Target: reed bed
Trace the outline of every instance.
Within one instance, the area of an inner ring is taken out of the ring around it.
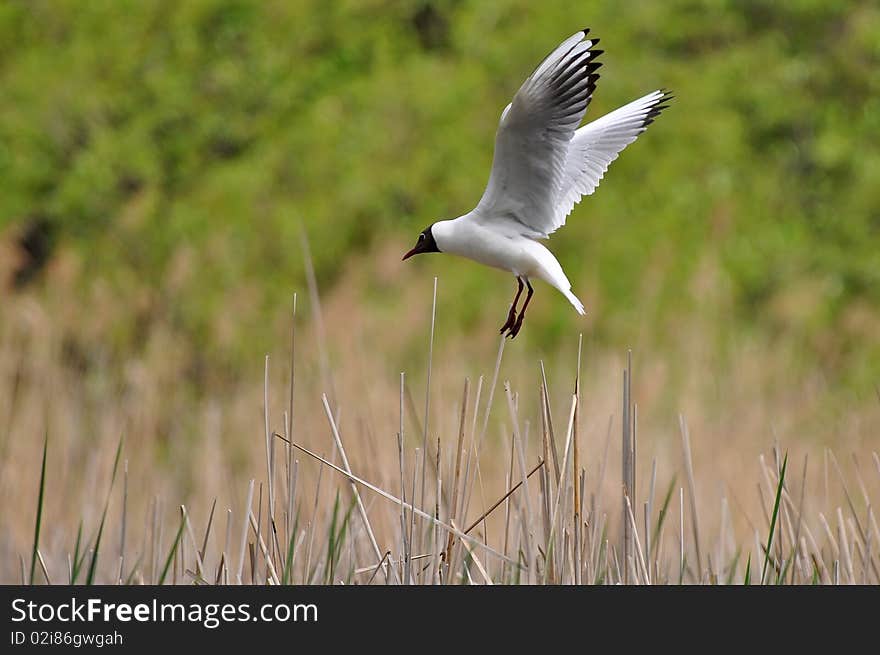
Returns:
[[[619,389],[616,407],[603,407],[587,393],[583,372],[583,339],[565,374],[568,381],[549,385],[545,362],[535,362],[532,378],[519,388],[503,375],[506,340],[500,339],[492,368],[474,379],[461,377],[455,396],[433,387],[437,282],[435,278],[421,408],[405,372],[400,372],[395,397],[386,394],[381,419],[350,420],[364,398],[344,392],[323,336],[303,350],[295,295],[289,351],[276,366],[287,371],[286,385],[273,384],[276,359],[264,358],[259,442],[248,436],[247,480],[215,479],[229,504],[189,483],[195,506],[166,501],[167,492],[132,482],[129,469],[143,445],[120,437],[113,452],[86,451],[102,463],[102,473],[67,474],[66,487],[46,471],[59,440],[44,432],[38,464],[18,474],[36,491],[28,506],[15,506],[17,520],[31,524],[31,547],[26,550],[6,533],[4,583],[233,584],[877,584],[880,580],[880,534],[874,510],[880,478],[878,451],[862,448],[845,467],[830,448],[795,443],[796,455],[777,439],[746,455],[756,476],[716,485],[717,494],[705,493],[718,475],[718,461],[709,454],[696,461],[687,417],[678,415],[677,455],[646,456],[659,448],[640,425],[637,355],[629,351],[615,377],[600,386]],[[206,426],[206,436],[190,454],[196,469],[218,467],[216,450],[224,447]],[[94,490],[80,515],[60,497],[72,483]],[[322,385],[319,402],[299,403],[304,368],[309,392]],[[8,480],[13,447],[3,442],[4,469]],[[311,288],[311,304],[319,308],[316,286]],[[739,447],[718,447],[719,457]],[[3,512],[11,522],[12,500]],[[380,434],[380,425],[397,429]],[[311,317],[320,325],[319,309]]]

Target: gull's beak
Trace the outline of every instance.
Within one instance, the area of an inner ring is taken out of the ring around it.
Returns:
[[[415,255],[420,254],[424,252],[424,248],[422,243],[419,243],[413,248],[409,251],[403,256],[402,261],[403,261]]]

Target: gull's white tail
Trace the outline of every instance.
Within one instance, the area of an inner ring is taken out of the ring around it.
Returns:
[[[579,314],[585,315],[585,309],[583,303],[569,290],[561,290],[565,296],[574,307]]]

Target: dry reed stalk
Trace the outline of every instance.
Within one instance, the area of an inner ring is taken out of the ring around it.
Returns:
[[[294,504],[297,474],[296,464],[293,460],[293,450],[289,443],[295,439],[294,431],[295,427],[294,398],[296,375],[296,329],[297,293],[294,293],[292,298],[290,351],[288,397],[288,409],[284,420],[285,436],[289,440],[286,444],[287,464],[287,489],[288,487],[285,540],[288,544],[293,537],[291,524]]]
[[[244,564],[245,555],[247,543],[247,537],[249,517],[251,510],[255,479],[250,479],[248,487],[247,499],[243,513],[244,517],[242,532],[240,543],[239,559],[236,571],[236,580],[237,584],[242,584],[242,575]]]
[[[400,375],[399,398],[399,413],[398,446],[399,474],[401,499],[406,500],[405,463],[403,439],[404,439],[404,417],[405,413],[404,406],[405,373],[401,371]],[[404,568],[403,578],[406,583],[409,583],[410,575],[409,565],[411,553],[408,537],[406,514],[405,508],[401,504],[400,511],[401,537],[402,543],[403,558],[405,563]]]
[[[274,491],[275,487],[274,482],[275,474],[274,447],[275,445],[271,435],[270,424],[269,395],[269,356],[266,354],[264,366],[264,385],[263,406],[265,437],[266,460],[267,470],[268,492],[268,519],[274,520],[275,495]],[[260,511],[262,511],[262,502],[260,502]]]
[[[838,535],[840,546],[841,558],[845,568],[845,573],[848,579],[850,585],[854,582],[854,576],[852,560],[852,556],[842,511],[839,506],[836,511],[838,522]]]
[[[434,530],[432,547],[436,552],[441,541],[439,524],[440,514],[440,508],[442,493],[441,474],[441,452],[440,439],[438,435],[437,441],[436,454],[436,489],[434,509],[434,514],[436,521],[433,526]],[[432,584],[439,584],[442,558],[442,551],[441,551],[431,558],[431,574],[430,578]]]
[[[438,279],[435,275],[433,286],[433,295],[427,368],[427,375],[425,401],[425,408],[423,418],[423,436],[422,447],[423,455],[421,473],[421,488],[419,498],[417,505],[424,507],[425,495],[426,472],[425,468],[428,457],[428,453],[427,449],[428,443],[427,439],[428,435],[429,423],[430,398],[435,324],[436,312],[437,290]],[[420,550],[421,540],[418,539],[416,546],[417,551]]]
[[[311,581],[311,569],[312,551],[314,540],[315,529],[317,521],[318,503],[320,496],[320,492],[323,470],[323,464],[319,469],[317,478],[312,517],[308,524],[309,536],[309,541],[306,554],[306,564],[304,574],[304,583],[308,585]]]
[[[221,570],[222,571],[224,584],[229,584],[228,560],[229,561],[230,546],[232,534],[232,519],[233,517],[231,509],[227,509],[226,519],[227,518],[224,548],[221,557],[221,564],[218,568],[218,576]]]
[[[366,584],[368,585],[371,584],[375,577],[385,561],[390,555],[392,551],[388,550],[390,551],[386,551],[382,558],[376,566],[372,568],[372,574]],[[356,570],[355,573],[359,573],[359,570]],[[370,570],[369,568],[365,570]]]
[[[546,422],[554,468],[554,480],[559,480],[561,475],[560,466],[558,459],[558,451],[555,439],[549,396],[546,374],[543,361],[540,362],[541,378],[541,387],[543,391],[543,411]]]
[[[252,511],[250,511],[248,517],[250,525],[254,532],[259,547],[266,562],[269,573],[268,582],[270,579],[273,584],[278,585],[280,584],[275,568],[272,562],[262,535],[259,530],[256,519]]]
[[[503,548],[502,552],[506,555],[510,554],[509,548],[510,526],[512,513],[511,504],[512,501],[509,496],[505,504],[504,526],[503,541]],[[505,487],[510,488],[513,479],[514,461],[515,456],[514,451],[515,443],[510,438],[509,447],[509,458],[508,471],[505,478]],[[505,569],[502,565],[502,579],[506,573]]]
[[[565,477],[567,473],[568,460],[571,444],[573,429],[574,416],[576,409],[577,397],[572,395],[568,426],[566,433],[566,439],[561,470],[561,474]],[[551,527],[550,532],[551,538],[548,544],[548,548],[555,548],[556,544],[554,540],[557,533],[556,529],[559,512],[560,502],[563,490],[566,486],[565,480],[559,479],[557,487],[557,491],[551,521]],[[564,547],[562,552],[564,553]]]
[[[337,402],[335,388],[326,341],[326,333],[324,325],[322,308],[312,259],[308,240],[305,228],[301,226],[301,242],[303,253],[305,271],[310,303],[312,307],[312,314],[316,339],[318,347],[318,353],[322,382],[322,388],[326,389],[329,397],[335,406]]]
[[[862,584],[868,584],[869,581],[868,568],[869,563],[873,564],[873,557],[872,553],[873,541],[872,537],[873,533],[869,531],[867,542],[865,548],[863,563],[863,577]],[[867,510],[869,524],[873,519],[873,513],[871,505],[869,503]],[[875,579],[880,583],[880,578],[875,575]]]
[[[645,544],[646,555],[649,565],[652,561],[652,548],[651,519],[653,516],[655,493],[657,466],[657,462],[656,457],[652,459],[651,475],[648,498],[645,504],[645,536],[646,546]]]
[[[873,529],[873,534],[876,542],[880,542],[880,528],[878,528],[878,525],[873,513],[871,510],[871,504],[868,508],[869,514],[868,521]]]
[[[635,542],[635,550],[638,557],[638,563],[646,584],[651,584],[651,579],[647,567],[645,558],[641,546],[629,497],[626,498],[627,518],[632,530],[632,534]]]
[[[199,553],[200,557],[204,560],[207,551],[208,541],[212,528],[217,499],[216,496],[213,500],[202,543]]]
[[[573,498],[574,580],[575,584],[581,584],[582,558],[581,525],[581,489],[579,449],[579,433],[581,400],[581,387],[580,383],[583,339],[583,334],[581,333],[578,340],[578,348],[574,395],[577,399],[575,406],[573,442],[573,460],[572,464]]]
[[[862,525],[847,486],[841,469],[833,452],[829,450],[830,459],[838,475],[850,513],[857,529],[857,543],[867,544],[867,531]],[[880,577],[880,570],[878,570],[877,564],[872,559],[871,564],[875,576]],[[867,502],[867,493],[864,491]]]
[[[403,505],[414,514],[432,523],[439,523],[440,527],[450,530],[460,539],[466,539],[482,548],[498,558],[513,564],[518,564],[482,542],[436,519],[430,514],[408,503],[404,503],[395,496],[339,467],[301,445],[293,443],[292,446],[352,481],[361,485],[388,500],[399,505]]]
[[[546,547],[550,540],[551,499],[553,495],[553,485],[548,470],[544,466],[539,479],[543,503],[542,510],[542,525],[544,532],[544,543]],[[550,450],[548,426],[545,406],[546,400],[544,385],[539,386],[540,412],[540,417],[542,456],[542,461],[548,461],[550,457]],[[545,553],[545,565],[547,569],[546,578],[551,581],[555,579],[552,553]]]
[[[337,449],[342,460],[345,471],[350,475],[352,472],[336,423],[330,409],[326,395],[322,394],[322,401],[326,415],[330,425],[332,435]],[[358,510],[370,540],[370,544],[377,559],[381,558],[381,551],[379,547],[365,508],[356,485],[352,481],[350,484],[356,503]],[[389,574],[388,567],[384,567],[383,572],[387,579]]]
[[[480,462],[480,454],[487,429],[503,355],[506,338],[501,336],[495,362],[492,380],[489,389],[489,393],[483,415],[483,421],[479,435],[474,446],[474,435],[472,435],[472,443],[474,467],[474,475],[479,487],[483,510],[485,510],[485,497]],[[461,515],[465,516],[470,506],[471,495],[473,484],[469,484],[464,500],[465,509]],[[485,541],[489,541],[488,527],[485,523],[482,530]],[[474,429],[476,426],[477,415],[479,411],[479,404],[477,403],[474,410]]]
[[[458,518],[456,513],[458,502],[461,467],[461,460],[464,440],[466,416],[468,403],[469,387],[469,379],[466,377],[464,385],[457,446],[455,456],[455,465],[453,483],[453,488],[449,519],[450,524],[454,524],[454,521]],[[449,571],[453,570],[453,555],[454,535],[449,533],[445,550],[445,554],[444,558],[447,563]]]
[[[688,428],[683,415],[679,415],[679,420],[685,463],[685,467],[690,505],[691,513],[691,521],[696,559],[697,569],[697,582],[702,578],[702,563],[700,543],[700,534],[698,520],[698,513],[696,501],[696,494],[693,467]]]
[[[470,493],[472,486],[472,480],[471,471],[472,461],[475,454],[476,429],[483,383],[483,376],[481,375],[478,380],[475,396],[473,415],[471,423],[470,436],[469,444],[467,450],[467,456],[463,481],[463,492],[461,496],[460,508],[458,509],[457,516],[466,517],[469,509]]]
[[[524,444],[520,432],[518,414],[511,391],[509,382],[505,382],[505,388],[510,416],[513,426],[513,432],[514,450],[523,485],[523,505],[525,509],[525,519],[523,534],[526,557],[529,563],[528,572],[531,578],[534,573],[535,556],[530,531],[533,524],[533,514],[528,482],[528,477],[525,464]]]
[[[36,551],[37,560],[40,566],[42,572],[48,585],[53,585],[50,577],[43,557],[39,548]]]
[[[522,486],[522,481],[519,481],[517,484],[510,487],[506,493],[487,510],[482,514],[463,531],[468,534],[482,522],[499,506]],[[531,477],[536,472],[544,465],[544,461],[542,460],[532,468],[527,477]]]
[[[628,564],[632,550],[632,537],[630,524],[628,519],[627,504],[632,493],[632,481],[631,477],[632,467],[632,407],[631,386],[632,364],[632,351],[627,350],[627,366],[623,373],[622,412],[621,481],[622,494],[621,498],[622,518],[621,522],[622,532],[621,555],[624,567],[623,574],[623,583],[627,584],[629,580],[629,568]]]
[[[596,516],[600,513],[602,505],[602,497],[604,482],[608,461],[611,442],[612,441],[613,415],[610,414],[606,430],[606,435],[596,488],[595,492],[591,496],[591,505],[590,516]],[[598,535],[594,529],[592,538],[598,540]]]
[[[482,563],[467,541],[461,541],[462,545],[465,549],[477,568],[478,571],[483,578],[486,585],[493,585],[492,580]],[[457,529],[453,521],[451,525],[453,529]]]
[[[501,366],[506,338],[501,337],[495,363],[492,380],[490,387],[484,414],[483,422],[480,433],[477,450],[478,454],[481,451],[486,432],[494,398],[495,391]]]
[[[122,579],[122,571],[124,570],[125,550],[127,527],[128,501],[128,459],[125,459],[123,469],[123,496],[120,533],[119,554],[120,565],[119,566],[119,575],[116,577],[121,585]]]
[[[684,512],[683,489],[681,486],[679,489],[679,516],[680,520],[679,525],[680,561],[679,574],[679,583],[680,585],[683,581],[685,566],[685,552],[684,529]],[[757,557],[755,561],[760,561]],[[757,532],[756,534],[756,541],[757,539]],[[760,552],[760,547],[758,549]]]
[[[184,505],[181,505],[181,510],[186,528],[186,533],[192,543],[193,550],[196,558],[196,571],[200,577],[203,575],[205,570],[202,557],[199,551],[188,513]],[[183,552],[183,548],[181,548],[181,552]]]
[[[415,448],[414,452],[411,494],[411,498],[415,503],[417,485],[418,473],[421,467],[419,463],[424,455],[423,451],[419,448]],[[415,521],[416,514],[410,510],[410,519],[408,527],[408,539],[411,551],[414,547]],[[417,582],[412,575],[412,567],[410,566],[411,583]]]

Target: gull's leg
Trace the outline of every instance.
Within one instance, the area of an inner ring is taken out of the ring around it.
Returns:
[[[524,304],[514,325],[510,330],[509,335],[511,339],[516,337],[522,326],[526,310],[533,294],[533,289],[528,278],[526,278],[526,284],[528,288],[528,293]]]
[[[516,321],[516,307],[523,289],[523,283],[521,278],[517,275],[518,288],[516,294],[509,310],[508,317],[505,323],[500,330],[502,334],[507,330],[512,329]]]

